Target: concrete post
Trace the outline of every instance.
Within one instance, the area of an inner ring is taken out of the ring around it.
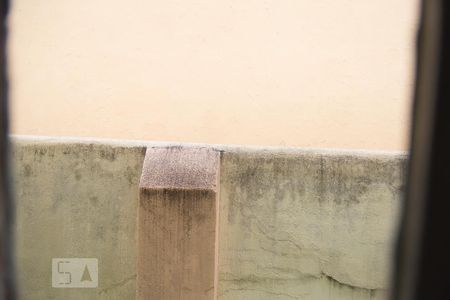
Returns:
[[[187,300],[216,299],[217,280],[216,263],[217,259],[218,193],[219,152],[208,148],[163,147],[165,148],[147,148],[140,184],[140,195],[138,213],[137,299],[175,300],[180,299]]]

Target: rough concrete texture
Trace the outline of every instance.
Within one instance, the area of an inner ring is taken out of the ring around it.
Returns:
[[[149,147],[146,152],[140,183],[140,188],[145,189],[204,190],[216,191],[218,183],[219,159],[219,152],[210,148],[202,147],[194,148],[196,147],[169,146],[171,147]]]
[[[378,154],[349,152],[341,153],[315,151],[245,148],[218,146],[214,149],[222,150],[220,178],[219,281],[218,300],[259,299],[380,299],[384,296],[389,270],[389,258],[402,190],[402,180],[405,170],[405,155],[397,153]],[[13,156],[16,168],[15,180],[17,209],[16,227],[18,275],[23,299],[134,299],[136,295],[136,223],[139,193],[138,187],[145,153],[145,143],[119,143],[16,137],[13,141]],[[99,289],[51,289],[51,259],[55,257],[97,257],[99,261]],[[153,143],[148,146],[166,146],[159,143]]]
[[[74,299],[131,299],[135,298],[136,223],[138,184],[146,147],[133,147],[83,142],[64,142],[41,140],[13,139],[13,155],[15,166],[15,181],[17,214],[16,219],[16,239],[18,279],[22,299]],[[99,278],[98,288],[88,289],[60,289],[52,288],[51,266],[52,258],[98,258]]]
[[[405,168],[403,155],[326,153],[247,151],[231,150],[223,154],[221,165],[219,269],[219,299],[247,300],[276,299],[384,299],[389,274],[391,249],[402,191]]]
[[[140,184],[140,192],[137,233],[138,239],[137,272],[137,299],[184,300],[211,300],[216,298],[216,289],[217,233],[218,195],[217,190],[219,170],[219,152],[208,148],[163,147],[165,148],[147,148]]]

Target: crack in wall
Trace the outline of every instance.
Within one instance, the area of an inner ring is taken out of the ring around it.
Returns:
[[[354,290],[359,290],[359,291],[368,293],[372,297],[379,291],[385,291],[385,289],[377,288],[373,288],[363,287],[341,282],[332,276],[323,272],[319,275],[309,274],[303,274],[296,278],[284,278],[253,276],[255,275],[240,278],[236,277],[227,279],[228,278],[221,278],[220,281],[223,282],[229,282],[239,286],[253,284],[267,283],[295,281],[318,280],[326,280],[334,284]],[[234,276],[231,274],[222,274],[225,275]],[[248,288],[241,288],[246,290]],[[229,290],[228,288],[224,290]]]
[[[370,293],[371,295],[378,291],[384,290],[385,289],[375,288],[371,288],[354,285],[342,282],[338,280],[332,276],[327,274],[322,271],[321,276],[317,277],[320,278],[324,278],[328,280],[329,281],[341,286],[353,289],[357,289],[365,291]]]

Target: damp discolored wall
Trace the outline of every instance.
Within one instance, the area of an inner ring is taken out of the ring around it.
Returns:
[[[138,186],[146,147],[106,144],[79,141],[67,141],[47,139],[19,139],[13,139],[13,155],[15,171],[14,182],[16,198],[16,257],[20,299],[66,299],[70,300],[89,299],[133,299],[135,294],[135,284],[136,274],[135,267],[136,253],[135,240]],[[99,282],[98,288],[90,289],[52,288],[52,258],[98,258]]]
[[[399,153],[395,154],[306,151],[278,151],[234,149],[223,154],[221,166],[219,277],[219,299],[237,300],[340,299],[384,299],[389,278],[393,240],[401,202],[405,172],[405,156]]]
[[[390,258],[401,201],[406,157],[405,153],[395,152],[384,153],[267,148],[246,148],[223,146],[206,146],[221,151],[220,170],[219,203],[218,300],[264,299],[382,299],[386,292],[390,266]],[[16,241],[18,272],[22,299],[136,299],[136,223],[139,193],[139,183],[146,146],[166,146],[162,143],[67,139],[54,139],[34,137],[13,137],[14,180],[16,197]],[[99,259],[99,286],[95,289],[54,289],[51,285],[51,260],[56,257],[93,257]],[[177,146],[192,147],[185,144]]]

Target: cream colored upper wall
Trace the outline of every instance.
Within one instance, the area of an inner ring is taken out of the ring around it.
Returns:
[[[87,136],[217,143],[384,149],[405,149],[407,145],[410,100],[413,80],[413,54],[418,0],[334,0],[312,1],[297,0],[193,1],[44,0],[40,1],[14,0],[10,20],[10,61],[12,116],[12,133],[24,134]]]

